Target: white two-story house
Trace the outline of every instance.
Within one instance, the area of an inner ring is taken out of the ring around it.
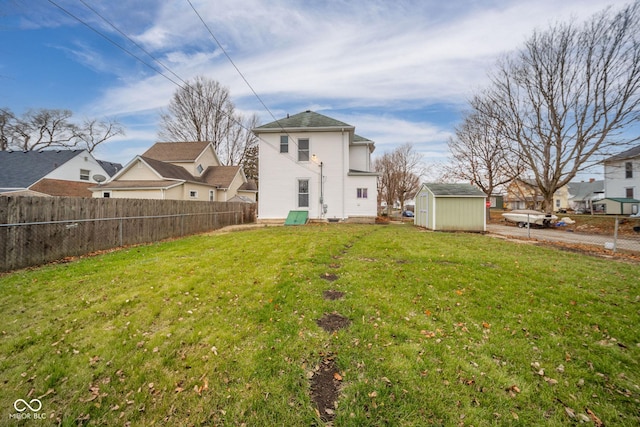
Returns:
[[[258,127],[252,130],[259,140],[259,172],[260,182],[258,194],[258,220],[264,222],[283,222],[293,210],[311,220],[374,222],[377,212],[377,174],[372,171],[371,155],[375,147],[374,142],[355,134],[356,127],[312,111],[305,111]]]
[[[605,192],[606,198],[602,203],[605,207],[606,213],[621,214],[634,214],[638,213],[640,205],[640,145],[638,145],[608,158],[604,160],[605,186]]]

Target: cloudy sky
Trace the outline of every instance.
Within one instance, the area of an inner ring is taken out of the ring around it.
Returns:
[[[446,161],[446,142],[473,92],[485,86],[487,73],[499,57],[521,46],[535,29],[543,29],[558,21],[583,20],[610,5],[618,9],[629,2],[620,0],[356,0],[0,0],[0,105],[20,115],[29,108],[71,109],[75,118],[115,118],[125,126],[127,135],[110,140],[97,149],[96,157],[125,164],[157,141],[158,110],[166,107],[179,82],[201,74],[216,80],[228,88],[239,112],[258,115],[261,123],[273,121],[270,112],[277,118],[310,109],[356,126],[357,133],[377,142],[375,155],[390,151],[399,144],[410,142],[430,161]],[[233,65],[237,67],[269,109],[265,109]]]

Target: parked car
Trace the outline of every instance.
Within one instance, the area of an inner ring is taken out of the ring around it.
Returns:
[[[403,211],[402,214],[403,217],[414,217],[414,212],[406,210],[407,211]]]

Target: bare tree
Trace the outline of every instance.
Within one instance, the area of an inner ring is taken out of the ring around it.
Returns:
[[[91,152],[100,144],[116,135],[124,133],[122,126],[116,121],[112,120],[104,122],[96,119],[88,119],[80,125],[76,124],[71,121],[73,114],[70,110],[58,109],[33,109],[29,110],[19,117],[15,115],[9,109],[5,108],[0,111],[0,150],[16,149],[24,151],[29,151],[50,148],[77,148],[86,149]]]
[[[636,2],[615,14],[608,8],[579,27],[573,23],[556,25],[543,32],[536,32],[517,53],[501,61],[491,77],[492,82],[487,94],[492,104],[493,112],[485,111],[496,119],[504,136],[515,144],[523,162],[530,171],[544,199],[543,209],[549,212],[553,209],[553,195],[556,190],[567,184],[581,171],[589,167],[620,145],[628,145],[638,139],[637,135],[629,135],[625,131],[640,119],[640,2]]]
[[[404,204],[406,200],[414,195],[418,188],[422,171],[422,159],[421,155],[413,150],[412,144],[406,143],[396,148],[393,152],[384,154],[374,161],[374,170],[380,174],[378,182],[378,190],[379,198],[387,203],[387,213],[391,215],[391,210],[397,200],[400,204],[401,209],[404,209]]]
[[[78,132],[76,136],[77,140],[82,142],[89,152],[92,152],[98,145],[115,136],[124,134],[124,130],[118,122],[112,119],[109,119],[105,121],[99,121],[96,119],[85,119],[82,125],[78,128]]]
[[[419,152],[414,151],[412,143],[405,143],[395,149],[392,155],[394,164],[397,170],[397,176],[396,197],[400,204],[401,211],[404,210],[405,201],[414,197],[420,184],[420,178],[423,174],[422,165],[422,157]]]
[[[258,142],[250,129],[257,124],[257,117],[253,116],[248,119],[235,112],[235,106],[231,100],[229,90],[221,85],[216,81],[203,76],[199,76],[177,90],[172,97],[167,111],[161,113],[159,139],[167,141],[208,141],[212,143],[222,163],[226,165],[235,165],[242,164],[248,151],[246,151]]]
[[[477,95],[471,102],[472,110],[464,118],[462,122],[455,130],[455,136],[450,139],[448,144],[451,155],[451,162],[445,166],[446,175],[448,179],[467,181],[477,186],[487,195],[493,194],[495,189],[510,182],[524,171],[524,167],[518,155],[513,150],[510,142],[503,136],[499,121],[495,119],[495,113],[490,102]]]

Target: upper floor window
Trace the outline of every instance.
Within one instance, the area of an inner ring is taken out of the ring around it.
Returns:
[[[90,179],[90,171],[85,169],[80,169],[80,180],[87,181],[91,180]]]
[[[298,161],[309,161],[310,158],[309,153],[309,139],[299,139],[298,142]]]
[[[288,135],[281,135],[280,138],[280,153],[288,153]]]
[[[625,165],[625,178],[633,178],[633,171],[632,162],[626,162]]]
[[[196,169],[198,173],[198,174],[202,174],[202,173],[204,169],[202,165],[200,164],[199,163]]]

